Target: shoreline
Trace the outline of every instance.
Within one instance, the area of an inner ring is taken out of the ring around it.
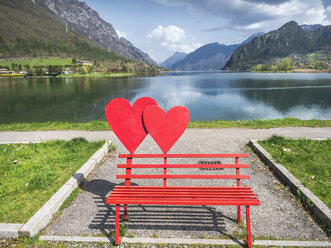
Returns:
[[[289,118],[277,119],[256,120],[238,121],[226,121],[222,120],[212,121],[192,121],[188,123],[188,128],[193,129],[197,128],[208,129],[238,128],[263,129],[286,127],[309,127],[313,128],[318,127],[331,127],[331,120],[302,120],[295,118]],[[13,123],[0,123],[0,132],[11,131],[46,131],[69,130],[101,131],[109,131],[110,128],[106,120],[97,120],[95,121],[85,122],[81,123],[64,121],[33,122]]]
[[[307,69],[297,69],[290,71],[293,73],[331,73],[331,70],[323,70]]]
[[[61,74],[57,76],[51,76],[47,75],[41,76],[31,76],[19,75],[15,75],[11,76],[11,75],[4,76],[0,76],[0,78],[7,78],[5,79],[11,78],[15,78],[15,79],[19,78],[23,79],[30,78],[85,78],[90,77],[99,78],[103,77],[114,78],[123,78],[132,77],[136,75],[136,73],[98,73],[84,74],[80,74],[74,73],[76,74]]]

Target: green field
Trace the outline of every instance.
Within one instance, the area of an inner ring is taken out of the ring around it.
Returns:
[[[27,64],[31,65],[30,66],[30,67],[37,66],[59,65],[65,66],[66,65],[73,65],[72,60],[72,58],[58,58],[54,57],[48,58],[44,58],[38,57],[40,58],[26,58],[16,59],[4,61],[0,61],[0,67],[4,67],[7,66],[11,67],[11,66],[12,63],[16,64],[20,64],[23,66]]]
[[[72,58],[57,58],[53,57],[55,58],[29,58],[15,59],[4,61],[0,61],[0,67],[3,66],[8,66],[10,67],[12,63],[16,64],[20,64],[23,66],[27,64],[31,66],[31,67],[36,66],[42,65],[46,66],[51,65],[63,65],[61,66],[69,65],[73,65],[72,60]]]
[[[24,223],[32,217],[36,212],[90,157],[104,144],[104,141],[92,142],[88,142],[82,138],[77,138],[70,141],[50,141],[37,144],[10,144],[0,145],[0,223]]]
[[[331,127],[331,120],[302,120],[294,118],[286,118],[282,119],[259,120],[237,121],[193,121],[188,124],[188,128],[242,128],[261,129],[266,128],[289,127]],[[28,123],[20,123],[0,124],[0,131],[41,131],[64,130],[68,130],[107,131],[111,129],[106,121],[95,121],[83,123],[78,123],[64,122],[58,121],[60,122],[48,122],[40,123],[36,122]]]
[[[325,140],[318,140],[300,139],[296,140],[292,139],[287,139],[280,136],[272,136],[269,140],[261,141],[257,142],[266,149],[276,160],[284,166],[308,188],[326,204],[331,209],[331,180],[330,182],[331,174],[331,139]]]

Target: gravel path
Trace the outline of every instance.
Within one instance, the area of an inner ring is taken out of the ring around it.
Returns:
[[[252,235],[260,237],[272,237],[282,239],[311,239],[324,240],[328,237],[322,230],[298,204],[289,192],[281,188],[279,182],[259,160],[245,146],[250,139],[263,139],[275,134],[283,135],[287,137],[331,138],[331,128],[290,128],[260,129],[258,130],[229,128],[231,129],[188,129],[169,153],[235,153],[250,152],[250,159],[242,159],[242,163],[249,163],[251,168],[242,170],[241,174],[250,174],[250,180],[243,180],[245,185],[250,185],[261,201],[261,206],[251,208]],[[50,139],[69,139],[80,136],[85,137],[89,140],[105,139],[114,141],[118,148],[116,152],[105,159],[84,184],[80,193],[70,206],[55,220],[46,229],[46,235],[95,235],[106,234],[114,228],[114,207],[105,205],[105,198],[114,187],[123,181],[115,179],[116,174],[124,174],[123,170],[116,168],[117,163],[124,161],[117,158],[118,153],[128,153],[112,132],[57,131],[55,132],[0,132],[0,142],[36,141]],[[152,206],[129,206],[130,219],[128,232],[137,237],[181,237],[197,238],[203,236],[212,237],[226,237],[231,238],[242,229],[236,224],[236,207],[222,206],[217,207],[199,206],[156,207]],[[135,153],[159,153],[160,149],[148,135],[147,137]],[[218,180],[171,180],[168,185],[217,185]],[[186,174],[201,173],[198,169],[190,169]],[[231,185],[235,182],[230,182],[223,180],[222,185]],[[148,183],[141,180],[133,181],[140,185]],[[161,180],[154,180],[151,184],[160,185]],[[205,171],[209,174],[216,174],[220,171]],[[223,170],[221,174],[234,171]],[[224,164],[229,161],[221,159]],[[182,173],[178,169],[175,173]],[[174,164],[173,160],[168,162]]]

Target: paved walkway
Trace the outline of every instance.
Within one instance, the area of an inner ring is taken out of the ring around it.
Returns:
[[[114,186],[122,182],[114,178],[116,174],[123,174],[123,170],[118,173],[116,166],[120,160],[116,157],[118,153],[127,152],[112,132],[58,131],[54,132],[0,132],[0,142],[36,141],[51,139],[70,139],[74,137],[85,137],[89,140],[105,139],[114,141],[118,148],[116,152],[107,158],[103,162],[92,174],[83,186],[81,192],[71,205],[45,230],[47,235],[91,235],[107,234],[114,226],[114,207],[104,205],[105,198]],[[324,240],[328,237],[322,230],[301,207],[297,205],[295,200],[290,193],[282,189],[278,181],[252,153],[250,159],[242,162],[250,163],[250,168],[241,173],[251,175],[250,180],[246,180],[246,184],[251,186],[261,201],[261,206],[251,208],[252,224],[252,232],[254,236],[294,239]],[[130,222],[128,231],[136,237],[171,237],[196,238],[204,236],[211,237],[233,237],[240,229],[236,222],[236,207],[222,206],[218,207],[198,206],[176,207],[133,206],[129,207]],[[250,139],[263,139],[269,137],[273,134],[283,135],[289,137],[331,138],[331,128],[283,128],[255,130],[229,128],[231,129],[188,129],[172,149],[170,153],[239,153],[248,151],[246,145]],[[138,149],[136,153],[160,153],[159,149],[151,138],[147,137]],[[200,180],[191,181],[185,180],[180,181],[172,180],[170,185],[177,185],[185,183],[189,185],[215,185],[219,180],[211,180],[207,182]],[[147,181],[136,180],[135,183],[142,185]],[[153,184],[160,185],[161,181],[154,180]],[[211,174],[218,171],[207,171]]]

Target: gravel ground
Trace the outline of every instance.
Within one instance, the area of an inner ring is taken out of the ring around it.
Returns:
[[[331,138],[331,128],[284,128],[252,130],[232,128],[228,129],[188,129],[171,150],[170,153],[235,153],[250,152],[250,159],[242,159],[241,163],[250,163],[250,169],[241,169],[241,174],[250,174],[250,180],[243,180],[243,184],[250,185],[261,201],[261,206],[251,207],[252,235],[259,237],[270,237],[282,239],[295,239],[324,240],[328,237],[323,231],[297,203],[293,197],[286,189],[282,189],[278,181],[255,156],[245,146],[250,139],[263,139],[275,134],[283,135],[289,137]],[[123,159],[117,159],[118,153],[128,153],[111,132],[57,131],[55,132],[2,132],[0,136],[0,142],[35,141],[57,138],[69,139],[79,136],[83,136],[90,140],[104,139],[113,140],[118,147],[117,151],[105,159],[84,184],[80,193],[70,206],[62,212],[60,216],[45,229],[45,235],[93,235],[108,234],[114,227],[114,207],[105,205],[105,199],[115,185],[123,182],[115,178],[116,174],[124,174],[124,170],[115,168],[119,162],[126,163]],[[236,222],[236,207],[230,206],[218,206],[214,207],[204,206],[159,206],[129,206],[130,221],[128,225],[128,232],[137,237],[179,237],[186,238],[213,237],[231,238],[236,236],[241,229]],[[169,180],[169,185],[234,185],[234,180],[192,180]],[[135,153],[160,153],[160,150],[151,138],[147,137]],[[133,182],[140,185],[161,185],[161,180],[137,180]],[[209,170],[203,172],[210,174],[233,174],[234,171],[223,170],[221,171]],[[197,169],[185,170],[187,174],[202,173]],[[227,159],[222,159],[221,163],[228,163]],[[243,210],[241,215],[245,220],[245,214]],[[182,175],[179,169],[174,172]],[[176,161],[169,159],[170,164]]]

